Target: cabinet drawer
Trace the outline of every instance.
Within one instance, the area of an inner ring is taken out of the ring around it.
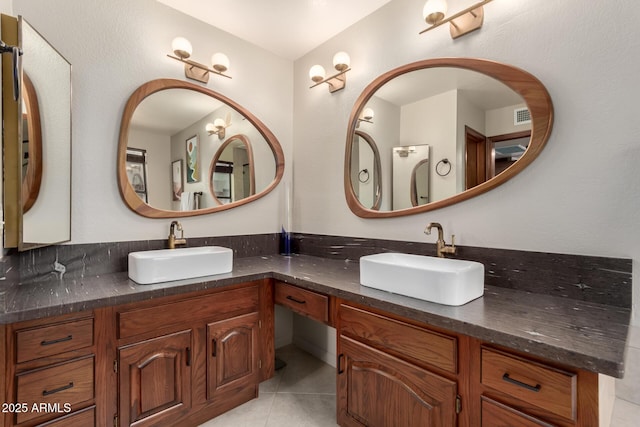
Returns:
[[[345,305],[341,305],[339,309],[339,322],[340,334],[350,336],[409,361],[430,365],[452,373],[457,373],[457,338],[451,337],[406,323]]]
[[[500,403],[484,397],[482,399],[482,427],[553,427],[552,425],[532,417]]]
[[[482,347],[481,356],[481,382],[486,386],[514,397],[523,401],[570,420],[575,420],[576,415],[577,375],[499,351]]]
[[[297,313],[314,319],[326,323],[328,322],[328,297],[324,295],[311,291],[303,289],[280,282],[276,282],[275,287],[275,303],[285,306]]]
[[[37,425],[37,427],[95,427],[95,405],[86,409],[76,412],[46,423]]]
[[[16,362],[20,363],[87,347],[93,345],[93,319],[86,319],[64,323],[23,330],[16,331]]]
[[[27,403],[30,409],[35,403],[38,407],[48,405],[45,412],[33,411],[16,414],[16,422],[21,423],[37,417],[56,408],[63,412],[65,403],[71,405],[72,410],[79,403],[93,399],[94,395],[94,357],[89,357],[37,370],[26,372],[17,376],[17,402]]]
[[[259,310],[259,288],[255,286],[243,288],[219,292],[204,296],[151,307],[122,312],[118,314],[118,338],[125,338],[134,336],[167,327],[181,328],[186,323],[190,323],[199,320],[209,320],[222,319]]]

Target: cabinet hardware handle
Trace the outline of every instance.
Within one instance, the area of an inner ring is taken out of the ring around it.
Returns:
[[[191,366],[191,352],[190,347],[187,347],[186,350],[186,366]]]
[[[216,339],[212,339],[212,357],[217,357],[217,341]]]
[[[74,387],[74,383],[70,382],[69,384],[52,390],[43,390],[42,395],[43,396],[48,396],[65,390],[70,389]]]
[[[73,336],[71,335],[67,335],[69,336],[63,338],[47,341],[45,340],[41,341],[40,345],[42,346],[46,346],[63,342],[72,340],[73,338]]]
[[[337,366],[338,364],[338,375],[344,373],[344,369],[342,367],[342,361],[344,358],[344,354],[340,354],[338,357]]]
[[[296,303],[301,304],[306,304],[306,300],[299,300],[290,295],[289,295],[285,298]]]
[[[530,385],[514,379],[510,377],[508,373],[505,373],[502,378],[505,381],[518,386],[534,392],[538,392],[542,389],[540,384],[535,384],[537,385],[533,386]]]

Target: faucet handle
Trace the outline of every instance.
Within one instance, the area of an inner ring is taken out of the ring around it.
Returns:
[[[452,242],[451,247],[455,248],[455,236],[456,235],[452,234]]]

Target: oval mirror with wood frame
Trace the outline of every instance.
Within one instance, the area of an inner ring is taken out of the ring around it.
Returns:
[[[352,212],[363,218],[399,217],[428,211],[451,205],[490,191],[518,174],[538,156],[549,138],[553,121],[553,106],[547,90],[537,78],[522,69],[488,60],[465,58],[438,58],[419,61],[399,67],[380,76],[367,86],[357,100],[351,112],[346,140],[344,186],[347,203]],[[367,199],[361,199],[353,177],[361,168],[355,155],[362,131],[374,139],[380,152],[382,183],[387,189],[377,207],[372,206]],[[364,110],[375,111],[375,118],[363,119]]]
[[[205,87],[175,79],[159,79],[142,84],[130,97],[123,112],[118,147],[118,182],[121,195],[126,205],[137,214],[151,218],[170,218],[202,215],[222,211],[249,203],[268,194],[277,186],[284,173],[284,154],[276,137],[257,117],[230,99]],[[226,166],[220,175],[221,180],[227,178],[227,186],[219,191],[211,182],[216,170],[214,163],[217,159]],[[246,183],[241,177],[243,170],[248,172]],[[237,171],[238,180],[233,178],[233,170]],[[208,176],[205,168],[212,168]]]

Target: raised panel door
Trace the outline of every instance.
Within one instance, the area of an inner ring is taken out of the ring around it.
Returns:
[[[191,406],[191,330],[187,330],[119,348],[119,410],[121,425],[132,426],[167,425],[185,414]]]
[[[338,364],[338,423],[343,426],[394,427],[444,427],[455,426],[457,421],[456,408],[457,384],[453,381],[444,378],[352,339],[341,335],[339,339],[340,353]]]
[[[252,313],[217,322],[207,324],[208,350],[208,399],[212,400],[221,395],[249,387],[255,387],[259,381],[259,371],[258,367],[259,353],[258,333],[259,327],[259,313]]]

